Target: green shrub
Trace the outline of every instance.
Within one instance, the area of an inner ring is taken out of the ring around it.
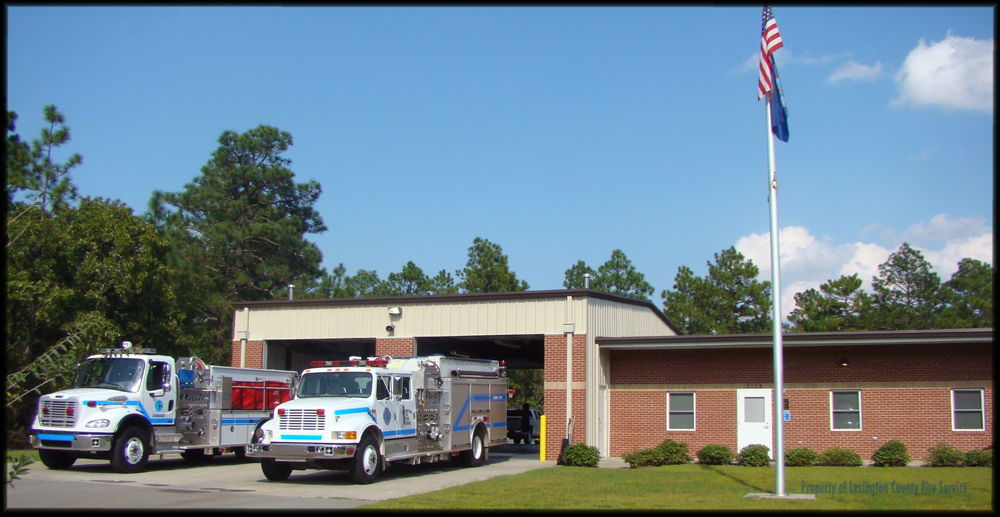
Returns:
[[[769,466],[769,447],[758,444],[753,444],[745,447],[738,453],[736,459],[738,464],[742,466],[755,467],[765,467]]]
[[[929,455],[926,459],[930,466],[935,467],[953,467],[962,466],[965,456],[961,451],[954,447],[941,441],[938,445],[929,448]]]
[[[718,444],[708,444],[696,453],[699,463],[710,465],[729,465],[733,463],[734,458],[734,454],[730,448],[724,445]]]
[[[629,464],[630,468],[635,468],[649,466],[659,466],[664,464],[664,459],[661,451],[656,448],[648,449],[635,450],[622,456],[622,459]]]
[[[992,467],[992,451],[990,450],[985,451],[974,449],[965,454],[964,462],[965,466],[972,467]]]
[[[812,466],[816,464],[818,456],[818,453],[808,448],[798,448],[787,451],[785,454],[785,466]]]
[[[862,466],[862,460],[858,454],[848,449],[837,447],[833,447],[825,450],[817,459],[817,465],[824,466]]]
[[[598,448],[592,446],[588,446],[584,444],[575,444],[566,448],[560,459],[557,463],[567,466],[592,467],[597,467],[600,459]]]
[[[903,467],[907,466],[910,460],[905,444],[897,440],[890,440],[877,450],[872,457],[873,465],[877,467]]]
[[[688,453],[688,447],[686,443],[681,442],[677,442],[671,439],[667,439],[655,448],[662,457],[662,465],[666,465],[685,464],[691,462],[692,460]]]

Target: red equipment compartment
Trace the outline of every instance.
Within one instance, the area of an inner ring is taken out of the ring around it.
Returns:
[[[232,402],[231,408],[234,410],[263,410],[263,382],[239,381],[233,381]]]
[[[278,381],[265,381],[264,399],[265,409],[273,409],[282,403],[291,400],[291,391],[286,383]]]

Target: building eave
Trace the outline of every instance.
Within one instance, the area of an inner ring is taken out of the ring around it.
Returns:
[[[905,331],[826,332],[822,333],[787,333],[782,335],[782,347],[883,345],[929,343],[938,344],[965,343],[993,343],[993,328],[983,329],[915,330]],[[769,333],[755,334],[713,335],[694,335],[626,338],[618,337],[597,337],[596,341],[600,348],[612,350],[649,350],[672,349],[727,348],[769,348],[773,346],[773,335]]]

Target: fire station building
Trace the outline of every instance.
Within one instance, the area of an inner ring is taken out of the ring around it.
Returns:
[[[522,292],[254,302],[236,303],[232,349],[232,366],[304,370],[310,361],[344,359],[353,356],[389,355],[399,357],[436,354],[502,360],[509,368],[544,368],[546,431],[546,458],[556,459],[563,439],[598,447],[602,456],[618,456],[637,448],[650,448],[668,438],[687,443],[692,454],[709,443],[722,443],[737,452],[745,445],[759,442],[771,447],[774,418],[784,419],[785,450],[804,446],[819,452],[833,446],[850,448],[866,459],[887,440],[903,440],[914,459],[922,459],[928,448],[942,441],[965,451],[993,444],[993,329],[874,332],[796,333],[783,335],[784,387],[782,414],[774,415],[772,335],[768,334],[683,336],[652,302],[590,290],[563,290]]]

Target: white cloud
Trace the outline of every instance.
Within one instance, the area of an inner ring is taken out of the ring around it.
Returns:
[[[851,60],[836,69],[827,80],[828,83],[835,83],[842,80],[863,81],[873,81],[882,77],[883,73],[883,67],[881,61],[876,61],[875,65],[871,66],[858,63]]]
[[[928,224],[921,222],[915,224],[899,235],[903,241],[910,242],[945,241],[966,238],[981,235],[989,229],[984,218],[965,217],[956,219],[950,219],[944,214],[938,214],[931,218]]]
[[[916,47],[908,55],[895,78],[899,88],[899,96],[892,100],[893,106],[937,106],[949,109],[966,109],[993,112],[993,60],[994,46],[993,39],[981,40],[952,36],[950,30],[945,40],[927,45],[922,38]]]
[[[979,236],[990,231],[985,218],[965,217],[950,220],[945,214],[937,214],[928,222],[919,222],[900,232],[890,228],[882,229],[881,238],[887,245],[897,247],[905,241],[914,247],[921,247],[928,250],[930,246],[943,244],[950,241],[955,241]]]
[[[948,281],[958,268],[958,263],[964,258],[970,258],[993,264],[993,236],[990,232],[974,236],[948,241],[942,250],[931,250],[919,249],[926,259],[934,265],[934,270],[941,278],[942,282]]]
[[[902,241],[889,243],[888,247],[878,243],[855,242],[837,245],[829,238],[818,239],[802,226],[790,226],[780,230],[781,279],[781,306],[783,319],[795,308],[794,295],[844,275],[849,276],[856,273],[863,282],[863,288],[871,292],[872,278],[878,276],[878,266],[888,260],[890,254],[897,251]],[[950,279],[961,259],[970,258],[993,264],[993,231],[982,218],[963,218],[951,219],[941,213],[929,221],[916,223],[903,232],[888,231],[892,237],[906,237],[911,246],[920,252],[944,282]],[[735,248],[760,269],[758,280],[771,281],[770,233],[745,235],[736,242]]]

